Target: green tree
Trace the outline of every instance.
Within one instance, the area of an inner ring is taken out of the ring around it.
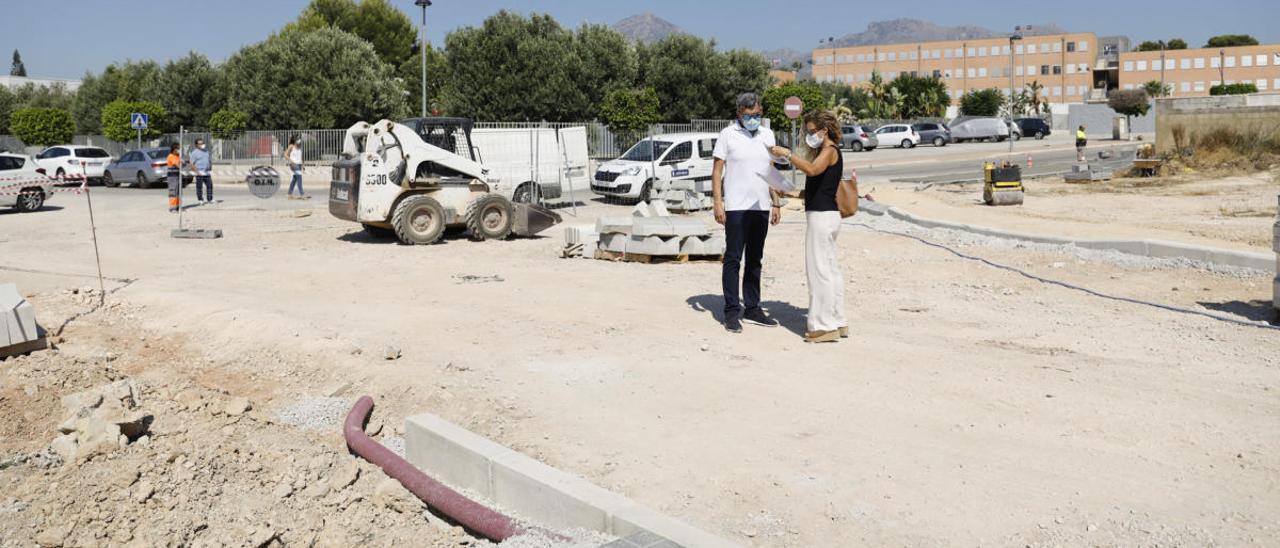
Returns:
[[[16,48],[13,53],[10,76],[25,77],[27,76],[27,72],[19,52]]]
[[[1254,46],[1259,45],[1258,40],[1250,35],[1242,34],[1229,34],[1211,37],[1204,47],[1209,48],[1233,47],[1246,46]]]
[[[38,85],[27,83],[13,90],[17,107],[50,108],[65,110],[69,110],[74,103],[75,93],[68,90],[64,84],[58,83],[51,85]]]
[[[603,118],[603,114],[598,112],[609,92],[618,89],[627,89],[635,86],[639,68],[636,50],[621,33],[605,25],[584,24],[574,32],[573,45],[578,64],[578,83],[586,96],[587,110],[582,119],[594,118],[598,115]]]
[[[86,73],[76,94],[74,103],[71,109],[79,131],[88,134],[96,134],[101,132],[101,111],[109,103],[116,100],[133,101],[156,100],[163,95],[161,78],[162,68],[153,61],[128,62],[120,65],[112,64],[106,67],[101,74]]]
[[[1166,43],[1166,50],[1186,50],[1188,46],[1184,39],[1178,38],[1173,38]]]
[[[203,55],[192,52],[179,59],[166,63],[158,77],[158,96],[153,98],[163,105],[168,113],[166,120],[167,126],[162,130],[173,130],[180,126],[188,128],[198,127],[206,121],[213,112],[222,107],[218,99],[219,77],[217,68]]]
[[[1113,91],[1108,99],[1108,104],[1112,110],[1122,115],[1126,116],[1127,122],[1131,122],[1131,116],[1141,116],[1146,115],[1150,107],[1150,99],[1147,93],[1144,89],[1132,89],[1130,90],[1117,90]]]
[[[27,107],[16,110],[9,115],[9,128],[15,136],[22,140],[25,144],[35,146],[47,146],[69,143],[75,133],[75,124],[69,112],[61,109]]]
[[[728,66],[715,50],[715,43],[692,35],[675,34],[650,44],[637,46],[640,62],[640,83],[655,89],[661,102],[664,121],[674,122],[705,118],[721,118],[733,116],[733,103],[727,96],[749,91],[760,92],[764,86],[748,89],[730,89],[724,84],[728,78]]]
[[[383,62],[395,67],[402,65],[413,54],[413,47],[417,41],[417,33],[412,22],[406,14],[385,0],[312,0],[295,21],[286,26],[280,33],[316,31],[328,27],[334,27],[358,36],[372,44],[378,56]]]
[[[800,98],[805,112],[824,109],[828,103],[821,87],[811,82],[792,82],[765,90],[762,96],[763,110],[763,117],[769,119],[771,127],[775,132],[786,134],[790,132],[791,120],[786,117],[784,110],[785,100],[792,95]]]
[[[896,117],[898,107],[897,102],[902,99],[900,92],[896,96],[891,93],[892,88],[890,82],[886,82],[878,70],[873,70],[864,87],[866,94],[866,100],[863,105],[858,111],[858,115],[863,118],[878,119],[888,119]]]
[[[527,17],[503,10],[485,20],[480,27],[467,27],[453,31],[446,38],[446,56],[450,78],[446,106],[451,113],[486,120],[581,120],[592,107],[583,88],[592,84],[582,79],[572,33],[563,28],[550,16],[537,14]]]
[[[770,79],[768,74],[770,63],[760,54],[743,49],[735,49],[719,54],[725,65],[727,73],[723,83],[722,102],[727,109],[735,104],[736,96],[744,91],[759,91],[769,87]],[[717,110],[709,113],[701,118],[721,118],[733,116],[731,107],[727,115],[725,110]]]
[[[1034,80],[1025,87],[1029,93],[1028,106],[1033,114],[1038,116],[1047,105],[1047,101],[1040,95],[1044,88],[1043,84],[1039,83],[1038,80]]]
[[[1146,82],[1142,85],[1142,89],[1151,97],[1165,97],[1171,94],[1172,89],[1171,85],[1155,80]]]
[[[660,120],[660,103],[656,92],[651,88],[636,89],[616,88],[606,94],[599,109],[600,117],[612,132],[635,132],[643,130]]]
[[[0,86],[0,135],[9,134],[9,118],[11,113],[17,108],[16,97],[6,86]]]
[[[974,90],[962,95],[960,99],[960,111],[961,115],[987,117],[998,116],[1006,100],[1002,92],[994,88]]]
[[[219,139],[232,139],[238,137],[247,129],[249,116],[245,112],[222,109],[214,113],[209,117],[207,125],[213,136]]]
[[[127,142],[136,138],[138,132],[131,127],[131,113],[144,113],[148,115],[148,128],[142,131],[142,136],[146,138],[158,137],[165,132],[161,129],[166,127],[167,112],[163,105],[155,101],[137,101],[115,100],[108,104],[102,109],[100,122],[102,134],[108,138],[116,141]]]
[[[1149,40],[1141,42],[1134,50],[1140,52],[1167,50],[1176,50],[1187,49],[1187,44],[1182,38],[1174,38],[1167,41],[1161,40],[1157,40],[1153,41]]]
[[[1222,84],[1211,86],[1210,91],[1211,96],[1228,95],[1238,95],[1256,93],[1259,91],[1255,83],[1249,82],[1240,82],[1242,83]]]
[[[437,115],[445,112],[445,97],[450,81],[447,60],[443,52],[428,45],[427,53],[427,74],[428,114]],[[422,74],[422,58],[420,51],[415,53],[400,66],[396,73],[399,80],[404,84],[409,112],[416,116],[420,113]]]
[[[312,32],[282,33],[257,44],[246,46],[232,56],[223,66],[223,84],[228,108],[248,113],[252,128],[345,128],[359,120],[374,121],[384,118],[399,119],[407,113],[403,84],[395,80],[392,67],[379,61],[371,45],[358,37],[340,30],[329,28]]]
[[[890,83],[890,87],[897,90],[902,97],[900,106],[895,113],[896,118],[905,120],[926,117],[942,117],[951,101],[946,85],[940,78],[929,76],[914,76],[910,74],[901,74]]]

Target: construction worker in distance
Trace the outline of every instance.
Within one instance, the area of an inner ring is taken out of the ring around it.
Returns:
[[[1087,141],[1084,125],[1080,125],[1076,133],[1076,141],[1075,141],[1077,153],[1077,162],[1085,162],[1085,148]]]
[[[170,150],[166,160],[167,170],[167,181],[169,201],[169,212],[179,212],[180,204],[181,174],[180,172],[182,163],[179,144],[170,144]]]

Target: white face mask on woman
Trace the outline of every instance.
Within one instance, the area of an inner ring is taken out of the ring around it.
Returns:
[[[821,134],[810,133],[805,136],[805,141],[809,148],[814,149],[818,148],[822,145],[824,141]]]

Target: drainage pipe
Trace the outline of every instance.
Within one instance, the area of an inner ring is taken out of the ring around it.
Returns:
[[[434,509],[439,511],[463,526],[494,542],[500,542],[511,537],[534,531],[553,538],[563,538],[558,535],[520,525],[515,520],[470,499],[428,476],[410,463],[368,436],[363,429],[374,404],[372,397],[366,395],[359,398],[347,416],[343,427],[346,444],[353,452],[378,466],[389,476],[397,480],[411,492]]]

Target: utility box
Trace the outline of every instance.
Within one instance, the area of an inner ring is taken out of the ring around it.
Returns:
[[[1113,140],[1127,141],[1130,140],[1130,130],[1128,120],[1128,118],[1124,116],[1115,116],[1113,119]]]
[[[44,349],[46,345],[45,331],[37,325],[35,320],[34,307],[19,294],[15,284],[0,284],[0,359]]]

